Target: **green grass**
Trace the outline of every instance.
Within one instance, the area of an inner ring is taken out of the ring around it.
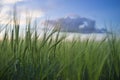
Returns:
[[[110,37],[108,34],[107,38],[104,39],[100,41],[91,40],[87,39],[85,41],[81,41],[77,39],[78,38],[72,40],[74,41],[69,41],[65,40],[66,36],[63,36],[59,38],[59,30],[58,33],[56,29],[51,32],[45,32],[43,37],[40,40],[36,30],[37,25],[34,25],[35,29],[33,33],[31,32],[30,28],[34,26],[31,26],[30,18],[27,21],[26,29],[25,33],[25,37],[23,38],[20,37],[19,30],[20,24],[16,22],[16,18],[14,18],[14,22],[13,29],[8,34],[8,30],[7,28],[4,37],[0,42],[0,80],[120,80],[120,39],[119,39],[114,35],[112,33]],[[53,40],[52,36],[57,32],[57,36]]]

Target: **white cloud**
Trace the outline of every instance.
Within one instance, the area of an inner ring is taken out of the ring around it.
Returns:
[[[44,16],[44,12],[40,10],[35,10],[32,12],[31,10],[31,12],[33,15],[33,17],[39,18]]]
[[[33,18],[40,18],[44,16],[44,12],[41,10],[26,10],[28,11],[24,10],[20,12],[20,15],[23,17],[27,17],[25,16],[29,15]]]
[[[22,0],[2,0],[1,3],[2,4],[13,4],[24,1]]]
[[[9,6],[3,6],[0,13],[0,24],[4,25],[5,24],[6,24],[10,21],[11,17],[10,15],[12,8]]]
[[[8,20],[9,19],[13,16],[12,15],[11,13],[13,13],[13,5],[19,2],[27,1],[25,0],[0,0],[0,20],[1,20],[0,24],[6,24],[6,23]]]
[[[23,31],[24,32],[25,29],[25,25],[26,25],[26,17],[30,14],[32,19],[31,25],[36,18],[40,18],[44,16],[44,12],[40,10],[30,10],[28,12],[25,10],[24,11],[21,11],[21,10],[19,11],[18,16],[21,16],[19,17],[20,19],[17,19],[20,20],[20,31]],[[10,25],[13,25],[14,24],[13,20],[11,22],[10,19],[12,16],[11,14],[8,13],[11,11],[11,8],[7,6],[2,7],[4,8],[1,13],[0,13],[1,15],[0,15],[0,23],[1,25],[5,25],[9,23]],[[0,41],[3,38],[4,35],[4,30],[2,30],[2,32],[0,32]],[[3,18],[1,19],[1,17]],[[26,13],[27,12],[27,13]],[[17,20],[16,20],[17,21]],[[22,33],[22,32],[21,32]]]
[[[33,21],[37,18],[41,18],[44,17],[45,14],[44,13],[42,10],[32,10],[28,9],[30,10],[22,10],[19,12],[20,18],[21,16],[20,23],[21,25],[25,25],[26,23],[26,17],[31,17]]]
[[[13,9],[9,6],[3,6],[0,13],[1,18],[2,16],[7,17],[9,16],[9,14],[12,10]]]
[[[25,25],[26,23],[26,17],[29,16],[33,19],[31,20],[37,19],[35,18],[40,18],[44,16],[44,12],[41,10],[35,9],[37,10],[29,9],[28,9],[24,7],[18,7],[17,10],[17,14],[20,18],[20,23],[21,25]],[[14,15],[10,13],[13,13],[13,9],[12,6],[6,5],[5,4],[2,8],[1,12],[0,13],[0,22],[1,20],[0,24],[6,24],[8,20],[8,19],[12,18],[12,15]],[[12,24],[12,23],[11,22],[11,24]]]
[[[90,40],[101,41],[104,39],[108,39],[106,38],[106,34],[95,33],[91,34],[86,34],[72,33],[67,33],[67,35],[66,40],[71,41],[74,39],[84,41],[88,39]],[[62,35],[61,34],[61,36],[62,36]]]

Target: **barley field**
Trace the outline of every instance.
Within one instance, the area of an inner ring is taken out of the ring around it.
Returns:
[[[109,34],[104,38],[101,41],[89,40],[89,38],[83,41],[77,39],[73,39],[70,41],[68,41],[64,38],[68,37],[64,35],[61,37],[59,37],[60,32],[59,31],[54,29],[53,31],[49,32],[44,32],[43,38],[39,38],[39,36],[36,30],[36,24],[32,26],[29,20],[26,26],[25,34],[24,38],[21,38],[20,34],[20,24],[15,21],[17,19],[14,19],[14,25],[11,26],[14,27],[10,30],[6,29],[3,37],[0,41],[0,80],[120,80],[120,39],[114,34]],[[35,28],[31,33],[31,27],[35,26]],[[53,40],[52,35],[56,34],[55,38]],[[4,26],[7,27],[8,25]]]

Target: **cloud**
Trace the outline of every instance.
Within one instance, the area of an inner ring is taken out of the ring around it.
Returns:
[[[36,10],[38,9],[34,10],[28,9],[30,10],[22,10],[20,13],[22,17],[25,17],[29,14],[29,16],[30,14],[32,18],[40,18],[44,16],[44,12],[41,10]],[[27,13],[28,13],[28,14],[27,14]]]
[[[19,12],[20,18],[20,23],[21,25],[25,25],[26,23],[26,19],[27,17],[31,17],[33,22],[35,21],[33,20],[39,19],[43,17],[44,17],[45,14],[44,13],[42,10],[36,10],[38,9],[34,10],[28,9],[30,10],[22,10]]]
[[[19,2],[23,2],[25,0],[1,0],[1,4],[14,4]]]
[[[28,8],[24,5],[21,5],[16,7],[17,9],[16,8],[17,12],[17,16],[20,17],[20,23],[21,25],[25,25],[26,23],[26,17],[29,16],[33,19],[32,20],[34,19],[43,17],[45,15],[44,11],[43,11],[39,9],[34,9]],[[13,15],[13,10],[14,12],[13,6],[9,5],[5,4],[7,5],[4,5],[0,8],[2,8],[0,12],[0,24],[7,24],[8,22],[8,20],[12,19]],[[11,20],[11,25],[13,23]],[[22,1],[24,0],[20,0],[18,1]]]
[[[0,24],[7,24],[10,19],[11,19],[13,14],[12,15],[13,11],[13,5],[17,3],[27,1],[25,0],[0,0],[0,20],[1,20]]]
[[[5,16],[3,17],[8,16],[8,14],[11,10],[12,9],[8,6],[3,6],[0,13],[0,16]]]
[[[17,13],[18,17],[18,22],[20,20],[20,25],[25,25],[26,23],[27,16],[32,18],[33,23],[35,19],[42,18],[44,16],[44,12],[43,12],[39,10],[29,10],[29,12],[23,11],[19,11],[21,12]],[[0,24],[7,24],[8,22],[9,20],[10,22],[10,18],[11,20],[13,15],[8,13],[10,12],[8,11],[6,11],[7,9],[5,11],[1,12],[0,15],[1,19],[0,20],[1,21]],[[13,20],[12,19],[11,24],[13,24]],[[19,19],[19,18],[20,18],[21,19]]]
[[[52,26],[53,27],[57,27],[55,26],[59,24],[62,32],[69,32],[84,33],[103,33],[107,31],[106,29],[97,29],[96,26],[96,21],[88,18],[76,16],[66,16],[68,17],[61,18],[54,20],[47,20],[43,23],[49,25],[49,27]]]

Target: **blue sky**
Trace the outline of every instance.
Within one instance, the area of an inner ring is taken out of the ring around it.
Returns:
[[[67,16],[72,15],[78,15],[82,17],[85,17],[90,18],[96,20],[98,28],[99,27],[104,25],[104,23],[108,23],[108,24],[112,22],[112,23],[119,24],[120,20],[120,0],[31,0],[31,1],[29,0],[29,1],[23,4],[24,5],[28,6],[30,8],[43,10],[45,14],[45,17],[55,18]]]
[[[20,23],[24,25],[25,23],[26,25],[25,18],[26,14],[26,10],[33,14],[33,18],[36,18],[40,20],[40,21],[46,19],[55,19],[59,18],[63,19],[66,16],[76,16],[84,17],[88,19],[95,20],[96,22],[96,26],[97,28],[101,28],[105,26],[106,23],[108,26],[107,25],[108,29],[110,24],[110,27],[112,23],[113,25],[112,28],[119,30],[120,28],[119,29],[120,23],[120,0],[0,0],[0,22],[2,19],[2,23],[1,21],[0,24],[6,24],[11,16],[10,12],[13,11],[13,7],[16,3],[17,4],[17,8],[18,12],[21,16],[21,21]],[[101,36],[99,35],[96,37],[101,38]],[[0,38],[3,33],[1,34],[0,32]],[[114,26],[114,23],[115,25],[119,25],[119,26]],[[2,18],[2,17],[7,17],[3,19]],[[102,35],[102,34],[100,35],[105,36],[104,34]],[[23,28],[25,27],[20,26]],[[64,20],[66,20],[65,18]]]
[[[45,16],[42,16],[43,19],[43,17],[46,18],[60,18],[65,16],[80,15],[78,16],[89,18],[95,20],[96,22],[97,27],[103,27],[105,22],[107,24],[108,24],[112,22],[114,24],[119,24],[120,20],[120,8],[119,10],[120,6],[120,0],[17,0],[15,3],[15,0],[10,0],[14,2],[13,3],[8,0],[1,0],[1,5],[3,1],[3,6],[10,6],[8,7],[12,6],[16,3],[19,7],[20,8],[24,8],[34,10],[32,11],[33,13],[35,9],[37,13],[37,11],[42,13],[40,14]]]

